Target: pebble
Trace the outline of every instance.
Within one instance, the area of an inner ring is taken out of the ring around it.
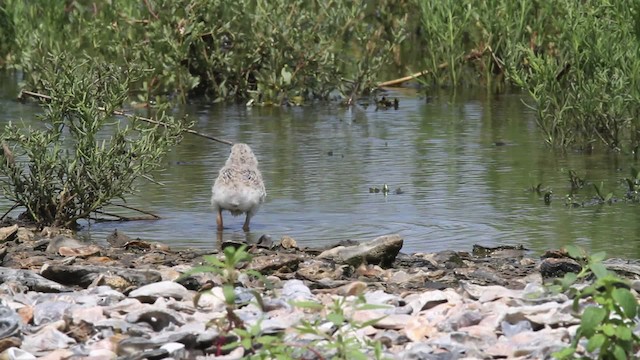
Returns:
[[[54,253],[46,242],[38,245],[44,252],[48,247],[53,260],[45,261],[48,279],[38,275],[38,268],[16,269],[0,267],[0,277],[8,280],[0,285],[0,360],[81,358],[92,359],[241,359],[251,351],[240,346],[239,337],[232,327],[239,326],[261,335],[281,335],[291,349],[301,349],[310,346],[325,358],[331,358],[333,353],[324,339],[350,335],[363,344],[365,340],[381,342],[383,357],[391,359],[417,359],[550,358],[552,353],[569,345],[579,323],[572,311],[573,300],[563,294],[550,293],[542,284],[541,270],[519,257],[512,258],[499,251],[496,258],[504,269],[523,272],[518,276],[487,275],[488,267],[478,271],[473,255],[451,252],[402,257],[397,268],[384,270],[350,262],[344,250],[325,259],[306,254],[292,246],[283,256],[258,248],[260,267],[269,282],[252,281],[248,276],[232,289],[235,302],[229,308],[219,276],[193,275],[189,288],[158,274],[168,274],[172,279],[198,265],[192,254],[180,253],[184,260],[172,266],[157,265],[130,271],[118,262],[136,260],[129,252],[140,251],[161,262],[166,250],[155,247],[118,248],[121,259],[103,247],[96,252],[114,259],[114,267],[92,265],[89,259],[74,255],[76,264],[61,264],[68,249],[61,247]],[[366,249],[379,253],[381,244],[399,246],[401,237],[381,237],[368,245],[354,245],[350,251]],[[116,273],[129,279],[126,288],[96,284],[95,278]],[[61,274],[77,274],[88,277],[62,285],[52,280]],[[21,261],[20,254],[7,251],[13,264],[30,264]],[[359,350],[369,357],[374,357],[373,349],[362,345]],[[308,333],[300,331],[309,324],[318,331]],[[378,264],[390,265],[388,252]],[[437,282],[444,287],[427,287],[426,282]],[[5,233],[20,234],[20,229],[7,229]],[[481,264],[485,264],[490,254],[483,253]],[[366,259],[374,255],[358,254],[357,258]],[[262,287],[264,283],[272,284],[273,288]],[[69,249],[85,249],[89,245]],[[486,280],[501,278],[493,283]]]

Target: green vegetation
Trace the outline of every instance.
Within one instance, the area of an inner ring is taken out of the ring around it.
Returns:
[[[579,341],[583,338],[587,339],[586,350],[591,356],[580,358],[587,359],[629,359],[634,357],[640,343],[640,337],[633,332],[637,325],[636,320],[639,305],[627,282],[606,269],[602,262],[606,255],[602,252],[588,256],[585,251],[569,245],[566,249],[569,256],[581,262],[582,268],[579,274],[567,273],[555,287],[559,290],[568,291],[574,299],[573,309],[577,312],[583,310],[581,316],[581,323],[570,346],[561,351],[554,354],[557,359],[570,359],[574,358]],[[578,281],[586,281],[594,276],[595,280],[585,287],[579,287],[575,286]]]
[[[259,281],[268,286],[262,274],[255,271],[244,269],[251,261],[252,256],[247,252],[246,244],[238,248],[225,247],[221,258],[211,255],[204,257],[205,265],[195,267],[181,276],[183,278],[199,273],[210,273],[218,275],[225,299],[227,317],[209,326],[217,326],[220,334],[217,346],[218,356],[239,347],[244,347],[245,359],[283,359],[306,358],[305,354],[314,354],[314,358],[349,359],[383,359],[381,342],[369,339],[361,339],[355,334],[357,330],[376,324],[381,319],[374,319],[362,323],[352,320],[345,309],[362,310],[380,307],[367,304],[361,296],[354,301],[343,298],[336,299],[331,306],[326,307],[314,301],[304,301],[292,302],[290,305],[304,311],[317,314],[312,321],[302,320],[295,330],[295,334],[288,335],[283,332],[271,333],[263,333],[259,322],[252,325],[245,324],[234,312],[247,303],[239,303],[234,290],[243,285],[236,283],[241,275]],[[258,291],[250,289],[258,307],[264,310],[263,298]],[[211,289],[215,285],[210,285],[201,290],[194,300],[194,305],[197,306],[202,293]],[[331,329],[322,326],[328,321],[332,325]],[[294,341],[299,337],[304,337],[303,341]]]
[[[565,205],[572,207],[581,207],[586,206],[618,203],[627,202],[636,203],[640,202],[640,173],[636,168],[631,167],[629,176],[621,179],[618,187],[620,191],[624,191],[624,195],[616,196],[614,191],[607,191],[604,180],[598,183],[589,181],[579,176],[576,171],[572,170],[567,171],[570,189],[568,194],[564,196]],[[544,197],[545,204],[550,204],[553,192],[550,188],[542,187],[544,186],[540,183],[535,186],[531,186],[530,190]],[[593,193],[590,195],[581,194],[584,190],[593,188]]]
[[[127,99],[130,84],[138,79],[135,71],[116,67],[89,59],[70,59],[63,55],[52,56],[39,60],[39,86],[51,96],[40,119],[42,126],[25,128],[16,123],[8,122],[0,135],[3,148],[3,158],[0,162],[0,184],[7,198],[15,203],[14,208],[20,207],[26,209],[23,216],[41,226],[51,225],[72,228],[77,225],[77,220],[88,218],[94,213],[134,190],[137,180],[146,176],[160,165],[162,157],[180,138],[185,125],[165,113],[166,104],[155,109],[156,119],[167,126],[151,125],[145,122],[119,118],[110,115]]]
[[[302,104],[314,99],[330,99],[332,94],[340,94],[349,105],[357,95],[369,93],[393,63],[403,74],[421,71],[420,81],[429,86],[484,86],[488,91],[501,92],[513,85],[530,94],[545,141],[554,146],[591,150],[597,147],[638,152],[640,148],[640,63],[638,37],[640,33],[640,6],[633,0],[610,2],[573,0],[562,4],[544,0],[522,1],[497,0],[464,2],[449,0],[358,1],[252,0],[206,0],[188,1],[150,0],[139,3],[117,0],[107,3],[79,1],[58,2],[5,0],[0,7],[0,67],[22,70],[29,90],[36,90],[40,71],[37,60],[62,47],[73,54],[87,53],[118,66],[135,67],[144,70],[142,78],[131,90],[143,103],[165,96],[185,101],[188,96],[205,95],[216,101],[241,100],[256,104]]]
[[[372,89],[376,75],[390,59],[394,47],[403,40],[403,18],[394,16],[382,19],[372,16],[380,7],[368,2],[285,0],[244,0],[234,1],[216,0],[180,1],[166,0],[136,2],[117,0],[107,3],[72,1],[63,3],[40,0],[29,2],[6,0],[3,8],[8,20],[5,25],[13,36],[1,40],[0,49],[11,49],[0,54],[5,66],[24,71],[27,86],[32,87],[37,84],[38,68],[33,65],[34,60],[53,50],[63,48],[74,54],[85,52],[120,66],[134,66],[144,70],[144,75],[134,91],[141,101],[150,101],[156,96],[176,96],[184,100],[186,96],[205,94],[215,100],[238,99],[267,104],[284,104],[319,98],[326,99],[331,91],[338,90],[345,94],[358,93]],[[342,81],[347,75],[351,81]]]

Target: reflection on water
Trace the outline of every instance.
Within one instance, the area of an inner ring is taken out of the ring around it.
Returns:
[[[574,169],[584,178],[594,182],[605,181],[605,187],[621,195],[625,192],[620,182],[632,165],[625,155],[588,155],[576,153],[559,154],[546,149],[536,128],[534,114],[524,106],[519,95],[492,97],[468,95],[435,98],[428,102],[414,92],[391,93],[401,101],[399,110],[376,111],[373,107],[348,109],[336,107],[268,108],[195,104],[186,110],[196,123],[195,130],[237,142],[245,142],[251,145],[259,159],[268,193],[266,202],[252,221],[251,234],[245,235],[241,229],[244,217],[233,218],[225,212],[224,239],[256,240],[263,234],[270,234],[275,241],[285,234],[294,237],[301,246],[322,246],[346,239],[367,240],[383,234],[400,233],[405,239],[404,251],[470,250],[474,243],[487,246],[522,244],[537,252],[575,242],[593,249],[606,249],[610,255],[637,257],[640,228],[639,213],[634,205],[622,204],[571,209],[564,206],[563,196],[569,192],[567,170]],[[229,151],[229,146],[187,134],[182,144],[167,158],[167,168],[155,175],[164,186],[143,184],[127,205],[158,213],[162,220],[94,224],[85,228],[84,235],[101,242],[116,228],[130,236],[165,243],[175,247],[213,247],[216,243],[215,217],[209,205],[212,184]],[[23,115],[24,106],[3,100],[0,105],[4,122]],[[539,183],[552,187],[555,199],[549,207],[539,195],[526,190]],[[380,187],[386,183],[392,191],[387,195],[369,192],[370,187]],[[402,194],[393,194],[398,187]]]

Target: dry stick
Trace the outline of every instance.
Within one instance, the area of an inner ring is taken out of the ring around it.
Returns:
[[[407,76],[397,79],[387,81],[377,84],[377,87],[390,87],[399,85],[404,82],[409,81],[422,76],[429,74],[430,72],[429,70],[426,70]],[[441,70],[448,67],[449,66],[447,62],[438,65],[437,68]]]
[[[112,204],[110,205],[117,206],[132,210],[145,214],[149,215],[157,219],[160,219],[160,217],[150,212],[142,210],[137,208],[122,204]]]
[[[122,116],[136,120],[141,120],[149,123],[163,126],[168,128],[168,125],[162,122],[148,118],[142,117],[135,115],[129,114],[121,110],[114,110],[111,114]],[[191,129],[187,129],[185,132],[205,138],[218,142],[229,145],[233,145],[233,142],[226,140],[217,138],[206,134],[200,133]],[[51,96],[46,95],[25,90],[22,90],[18,98],[22,98],[22,94],[28,95],[34,97],[49,100],[54,100]],[[97,108],[102,111],[106,111],[106,109],[102,107]]]
[[[112,219],[93,217],[92,219],[98,222],[121,221],[127,221],[150,220],[157,220],[160,218],[155,215],[151,214],[148,216],[137,216],[129,217],[108,212],[100,210],[96,210],[93,212],[100,214],[113,217],[116,219]]]
[[[5,218],[10,212],[19,207],[19,205],[18,204],[14,204],[11,208],[4,213],[0,218],[0,220],[4,220]]]

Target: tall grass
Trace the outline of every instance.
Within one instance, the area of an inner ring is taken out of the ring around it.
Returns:
[[[114,0],[110,3],[75,1],[66,2],[6,0],[0,7],[0,64],[6,67],[22,69],[30,86],[38,84],[38,69],[33,68],[34,59],[61,48],[77,53],[86,52],[118,65],[139,67],[144,70],[143,80],[133,90],[141,101],[151,101],[157,96],[176,97],[183,100],[192,95],[205,95],[216,101],[249,99],[262,104],[295,104],[313,99],[327,99],[335,90],[349,99],[373,89],[384,68],[392,62],[409,71],[426,70],[425,85],[438,87],[481,86],[492,92],[502,92],[511,87],[521,88],[532,97],[529,104],[538,111],[538,123],[546,141],[553,146],[574,147],[589,150],[599,147],[617,150],[638,150],[640,146],[638,82],[640,63],[638,55],[639,11],[635,0],[622,0],[613,2],[588,0],[553,1],[543,0],[404,0],[400,1],[276,0],[149,0],[140,3],[122,0]],[[402,43],[420,57],[411,64],[403,60]]]
[[[65,3],[36,0],[29,2],[6,0],[3,10],[11,21],[6,26],[14,35],[13,39],[4,40],[10,50],[0,55],[5,61],[6,66],[24,70],[30,85],[37,85],[37,69],[32,68],[33,59],[62,48],[71,53],[88,53],[116,64],[141,67],[146,73],[137,90],[142,101],[150,101],[157,95],[176,96],[184,100],[188,95],[206,95],[215,100],[254,100],[260,103],[280,104],[319,98],[326,99],[334,89],[345,94],[366,92],[374,86],[376,73],[394,58],[392,48],[403,40],[403,17],[370,17],[384,7],[385,2],[375,4],[367,1],[243,0],[150,0],[142,2],[115,0],[109,3],[74,1]],[[344,77],[355,81],[344,82]]]
[[[515,85],[531,95],[530,105],[538,111],[538,123],[547,143],[560,147],[572,146],[587,150],[602,147],[617,150],[637,150],[640,145],[638,83],[640,75],[640,58],[638,54],[638,35],[640,27],[637,2],[629,0],[612,2],[594,1],[517,1],[501,0],[458,2],[454,1],[417,0],[421,11],[420,28],[422,37],[417,40],[427,49],[423,67],[431,73],[431,83],[441,86],[482,85],[493,91],[502,91],[505,86]]]

